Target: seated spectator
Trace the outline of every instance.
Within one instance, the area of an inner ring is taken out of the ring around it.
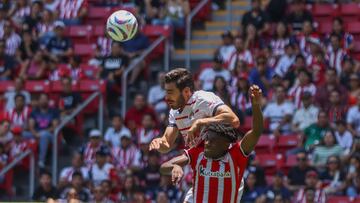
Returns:
[[[296,165],[290,168],[288,175],[288,183],[287,183],[289,190],[291,190],[293,192],[297,191],[301,187],[305,185],[305,175],[306,175],[308,171],[316,171],[316,169],[310,165],[307,155],[305,151],[299,151],[296,155],[297,163]]]
[[[292,7],[293,9],[286,18],[288,23],[292,29],[295,33],[301,31],[303,23],[306,21],[308,21],[312,22],[312,16],[310,12],[306,10],[303,0],[296,0],[292,3]]]
[[[86,202],[90,201],[91,195],[89,190],[85,187],[84,186],[84,179],[81,172],[80,172],[77,171],[72,174],[71,181],[69,187],[65,188],[61,195],[59,196],[63,199],[66,199],[67,194],[68,194],[71,189],[75,189],[77,194],[78,194],[78,199],[81,201]]]
[[[157,188],[161,182],[161,177],[159,172],[160,168],[160,164],[161,162],[159,153],[155,151],[151,151],[148,156],[147,164],[148,165],[142,169],[144,170],[139,171],[138,174],[139,178],[145,187],[146,187],[147,193],[149,196],[153,197],[152,200],[156,196]]]
[[[359,197],[360,195],[360,173],[358,172],[357,172],[355,177],[352,179],[351,179],[350,183],[346,189],[346,195],[349,197]]]
[[[71,38],[66,37],[64,31],[65,33],[65,26],[64,22],[60,21],[56,21],[55,23],[54,21],[54,31],[55,35],[50,38],[46,47],[47,50],[50,58],[56,62],[64,62],[66,58],[67,57],[71,55],[73,51],[72,48],[72,43],[70,39]]]
[[[280,58],[281,56],[285,54],[285,46],[290,43],[290,39],[289,32],[286,22],[282,21],[281,21],[277,23],[275,33],[274,31],[273,37],[270,41],[270,46],[273,52],[273,54],[276,58]]]
[[[26,141],[22,136],[22,132],[23,130],[21,126],[15,126],[13,127],[12,127],[11,131],[13,135],[13,139],[11,143],[9,145],[9,158],[12,160],[17,157],[23,153],[28,149],[30,149],[30,145],[28,145],[32,142],[36,142],[34,140]],[[22,166],[28,169],[29,167],[29,162],[27,162],[24,160],[20,163],[23,164],[27,164]]]
[[[253,64],[253,58],[252,54],[249,50],[245,48],[245,46],[243,38],[239,37],[236,37],[234,42],[235,48],[236,50],[232,53],[230,57],[228,66],[228,70],[233,71],[239,62],[240,61],[244,61],[248,64],[247,65],[251,67]]]
[[[358,101],[357,96],[358,95],[360,95],[360,78],[358,74],[352,73],[348,78],[344,78],[344,82],[345,80],[349,87],[349,92],[348,105],[353,106],[351,105],[356,105],[357,101]],[[348,62],[343,62],[346,63],[350,63]]]
[[[25,105],[29,105],[31,101],[31,97],[29,92],[24,89],[24,80],[20,79],[22,78],[19,78],[15,79],[15,85],[14,83],[15,89],[5,92],[4,97],[6,101],[6,104],[5,109],[8,111],[12,110],[15,106],[16,105],[15,100],[15,96],[18,94],[20,94],[24,96],[25,98]]]
[[[284,179],[284,175],[283,172],[279,171],[277,171],[274,177],[272,185],[268,188],[267,187],[267,191],[265,195],[267,200],[275,200],[275,196],[279,194],[280,194],[284,201],[290,201],[291,196],[291,192],[288,189],[284,184],[284,180],[286,177]]]
[[[22,62],[21,67],[19,74],[19,78],[24,78],[24,80],[34,80],[47,79],[47,73],[49,64],[47,59],[48,59],[43,53],[41,50],[39,50],[35,52],[33,57],[28,59],[26,59]]]
[[[302,136],[302,139],[304,143],[304,146],[305,150],[310,150],[322,140],[326,133],[330,128],[327,113],[323,111],[320,111],[318,114],[317,122],[313,124],[306,128],[305,129]]]
[[[325,80],[324,84],[317,88],[317,91],[315,97],[315,104],[322,107],[327,106],[329,101],[331,91],[336,90],[341,93],[340,98],[341,103],[346,104],[347,104],[348,95],[347,92],[346,88],[339,83],[337,77],[336,70],[331,68],[326,70]]]
[[[59,109],[62,117],[65,116],[69,115],[74,111],[81,102],[82,99],[80,93],[72,91],[72,79],[70,78],[65,78],[67,77],[63,78],[61,82],[62,82],[63,91],[61,94],[59,102]]]
[[[360,136],[360,92],[357,96],[357,104],[351,107],[348,111],[346,120],[349,131],[351,132],[353,136],[358,137]]]
[[[336,90],[333,90],[330,94],[330,99],[329,97],[330,102],[328,106],[322,107],[328,112],[329,120],[330,124],[334,129],[336,125],[336,121],[341,120],[346,118],[347,110],[348,112],[348,107],[342,103],[341,102],[340,98],[341,93]]]
[[[237,63],[235,68],[231,71],[232,75],[232,79],[231,80],[230,85],[232,88],[237,85],[236,84],[238,77],[240,77],[244,76],[244,74],[248,76],[248,74],[250,71],[252,67],[249,67],[247,63],[245,61],[241,60],[240,59]]]
[[[157,123],[156,116],[154,110],[148,105],[146,103],[144,96],[141,94],[137,94],[134,99],[134,106],[129,108],[125,116],[125,122],[126,126],[130,129],[131,132],[135,132],[136,128],[140,126],[144,115],[147,114],[153,115],[152,116],[156,123]]]
[[[260,0],[252,0],[251,3],[251,10],[246,12],[242,18],[240,30],[241,31],[245,30],[246,28],[249,24],[253,24],[255,26],[256,30],[258,30],[260,34],[266,31],[270,28],[269,23],[269,17],[267,13],[261,10],[260,5]]]
[[[142,123],[142,127],[139,128],[136,135],[137,135],[136,143],[140,143],[140,140],[153,140],[154,138],[159,136],[160,134],[159,130],[156,128],[156,124],[151,114],[146,114],[143,116]]]
[[[303,187],[297,192],[296,197],[294,202],[296,203],[311,202],[316,203],[314,202],[321,203],[325,203],[326,201],[326,197],[325,193],[321,188],[321,183],[318,178],[318,173],[315,171],[309,170],[311,171],[306,172],[305,181],[305,186]],[[310,193],[311,190],[311,195]]]
[[[296,35],[296,39],[298,43],[301,54],[303,54],[307,60],[307,61],[309,65],[309,61],[312,61],[308,58],[314,53],[311,53],[312,46],[314,47],[319,46],[320,48],[321,44],[320,37],[315,31],[312,21],[306,20],[303,23],[301,32]]]
[[[153,26],[154,25],[166,25],[171,26],[175,31],[175,29],[184,28],[185,26],[185,17],[189,14],[190,10],[190,6],[188,1],[186,0],[168,0],[170,1],[166,1],[165,6],[161,7],[160,6],[159,14],[158,18],[154,18],[152,21]]]
[[[344,154],[349,154],[353,143],[353,137],[350,132],[346,127],[346,121],[342,119],[343,120],[338,120],[336,123],[336,129],[335,134],[336,140],[343,149],[344,150],[345,150]]]
[[[294,116],[292,120],[292,130],[295,132],[302,132],[308,127],[313,124],[317,122],[318,112],[319,114],[319,108],[313,105],[312,96],[311,92],[304,91],[301,96],[301,99],[302,103],[301,107],[296,110]]]
[[[248,96],[248,91],[250,87],[250,83],[249,83],[247,74],[243,73],[245,74],[239,75],[236,79],[236,88],[235,86],[233,91],[232,91],[230,100],[232,108],[238,110],[248,115],[250,114],[251,110],[251,102]]]
[[[115,180],[113,179],[109,180],[103,180],[101,183],[101,187],[104,193],[106,199],[110,201],[116,202],[116,196],[119,191],[120,191],[119,188],[117,188],[115,184],[111,184],[113,183],[111,182]]]
[[[230,106],[230,94],[228,88],[228,84],[226,80],[221,76],[216,76],[214,80],[212,92],[220,98],[224,103],[225,104]]]
[[[26,0],[20,0],[15,3],[15,4],[11,9],[8,14],[8,15],[12,17],[12,21],[13,21],[20,25],[23,21],[25,17],[25,16],[29,15],[31,10],[30,7],[29,2]]]
[[[22,41],[16,54],[19,61],[23,63],[24,61],[25,63],[26,59],[30,59],[34,57],[35,53],[39,50],[39,45],[36,39],[33,37],[31,32],[27,30],[26,30],[22,32]]]
[[[293,85],[295,86],[291,87],[288,93],[289,95],[292,99],[297,109],[301,107],[301,95],[305,92],[309,92],[313,97],[316,93],[316,87],[311,81],[311,76],[309,72],[305,69],[300,69],[302,70],[298,70],[297,75],[297,82]]]
[[[50,10],[48,11],[54,12],[56,11],[60,2],[60,0],[44,0],[44,5],[45,9]]]
[[[244,45],[246,49],[250,50],[251,53],[256,53],[260,52],[260,49],[264,46],[265,42],[265,41],[264,37],[259,36],[259,35],[256,28],[254,24],[250,23],[245,27],[245,31],[242,36],[244,40]]]
[[[246,179],[244,188],[244,192],[241,200],[245,203],[254,202],[264,194],[265,194],[266,190],[265,192],[264,188],[257,186],[256,181],[256,177],[255,173],[249,173]]]
[[[36,27],[41,18],[42,13],[43,9],[43,1],[35,0],[36,1],[32,1],[29,13],[24,13],[25,15],[23,18],[22,30],[29,30],[31,34],[32,33],[36,33]]]
[[[58,18],[62,20],[66,25],[77,25],[81,24],[88,13],[88,1],[86,0],[79,0],[75,1],[69,0],[61,0],[54,11],[58,13]]]
[[[230,81],[231,77],[231,75],[229,71],[230,70],[224,69],[223,64],[224,62],[220,55],[216,54],[214,57],[213,62],[214,62],[212,67],[209,67],[201,71],[200,76],[199,74],[199,79],[202,86],[202,90],[209,91],[213,89],[214,87],[213,85],[216,77],[221,76],[225,81],[227,85]]]
[[[323,189],[327,195],[342,195],[344,190],[346,186],[345,183],[345,179],[346,177],[342,170],[341,166],[341,162],[339,157],[334,155],[328,156],[326,169],[324,172],[320,173],[320,180],[321,180],[324,187]]]
[[[89,141],[86,145],[81,148],[80,152],[82,155],[84,162],[84,163],[87,167],[91,167],[95,162],[96,156],[95,156],[97,151],[99,150],[104,146],[102,138],[102,133],[97,129],[92,129],[89,134]]]
[[[5,118],[6,117],[10,122],[12,127],[13,126],[20,126],[27,130],[27,126],[31,113],[31,109],[29,106],[25,105],[25,96],[22,94],[17,94],[15,97],[15,107],[12,109],[6,112]]]
[[[122,46],[126,55],[130,58],[131,61],[138,61],[139,58],[144,51],[149,47],[150,43],[149,38],[141,32],[137,32],[135,36],[130,40],[123,42],[122,41]],[[144,73],[146,74],[145,65],[146,67],[145,61],[141,61],[131,73],[129,81],[129,85],[136,85],[140,82],[139,79],[146,79],[146,76],[142,76],[139,74]]]
[[[80,172],[84,181],[88,180],[88,174],[89,176],[88,168],[84,166],[83,162],[83,158],[81,154],[77,152],[74,152],[72,156],[71,165],[71,166],[66,167],[61,170],[59,179],[59,183],[58,183],[60,188],[65,186],[71,183],[72,181],[73,174],[77,173],[75,172]]]
[[[171,180],[171,176],[166,175],[162,175],[160,179],[160,181],[159,185],[156,189],[156,194],[152,199],[152,200],[156,200],[158,195],[162,192],[165,193],[168,199],[168,202],[176,202],[179,198],[180,200],[181,193],[178,188],[174,185],[173,185]]]
[[[286,101],[286,95],[284,87],[280,86],[276,87],[276,101],[270,103],[266,106],[263,114],[265,119],[268,119],[269,123],[269,128],[268,130],[276,136],[280,136],[282,134],[287,134],[291,132],[291,119],[294,111],[294,107],[293,103]]]
[[[286,44],[284,48],[285,50],[285,54],[281,56],[275,68],[275,74],[276,74],[283,78],[284,77],[285,77],[290,70],[291,66],[294,64],[296,57],[295,53],[294,52],[294,48],[292,44]]]
[[[59,116],[57,110],[49,107],[48,94],[42,93],[39,98],[38,103],[39,101],[39,107],[34,109],[30,115],[29,124],[30,135],[25,136],[28,137],[33,137],[39,140],[39,167],[45,167],[45,160],[48,149],[49,144],[53,141],[53,133],[59,122]]]
[[[38,39],[39,43],[41,46],[42,47],[46,46],[51,38],[52,37],[55,35],[54,30],[54,16],[52,12],[50,10],[46,9],[45,9],[42,14],[41,18],[36,26],[36,27],[38,34]],[[55,0],[57,1],[59,0]]]
[[[157,114],[160,114],[166,112],[168,108],[167,104],[165,101],[165,91],[164,87],[165,83],[165,73],[163,72],[159,72],[157,78],[157,84],[151,87],[149,91],[147,101],[154,109]]]
[[[52,176],[51,173],[45,171],[40,174],[39,183],[40,185],[36,188],[34,193],[32,197],[32,200],[37,201],[46,201],[49,199],[56,199],[59,197],[59,193],[55,186],[53,186],[51,180]]]
[[[16,59],[6,53],[6,41],[1,39],[0,40],[0,81],[9,80],[11,79],[11,75],[14,70],[14,69],[16,65]]]
[[[328,46],[327,48],[329,52],[332,48],[330,45],[330,37],[334,34],[340,36],[340,38],[341,48],[346,51],[351,51],[355,48],[354,39],[353,35],[345,31],[344,26],[344,22],[342,18],[340,17],[335,17],[333,20],[332,30],[330,35],[328,36],[327,37]]]
[[[340,75],[342,71],[342,63],[344,59],[344,58],[348,57],[346,52],[345,50],[341,48],[341,39],[339,35],[334,34],[330,36],[331,49],[332,50],[328,51],[327,56],[329,60],[329,66],[336,69],[338,75]]]
[[[337,143],[334,133],[331,131],[327,131],[320,144],[314,148],[312,160],[314,165],[315,166],[319,169],[324,169],[328,157],[332,156],[338,156],[343,155],[343,149]]]
[[[125,175],[126,170],[135,170],[139,168],[140,166],[140,160],[141,156],[140,152],[134,144],[132,143],[131,136],[125,135],[124,134],[121,138],[121,142],[120,147],[113,147],[111,152],[113,163],[116,169],[120,175]]]
[[[310,50],[311,48],[311,54],[308,56],[307,61],[307,69],[311,74],[312,72],[312,80],[317,87],[323,85],[325,82],[325,78],[326,70],[328,67],[324,52],[323,51],[319,45],[314,43],[311,43]]]
[[[4,145],[5,146],[10,143],[13,139],[13,135],[10,130],[10,122],[8,120],[4,119],[3,118],[0,122],[0,144]]]
[[[230,59],[232,53],[235,52],[235,47],[233,42],[234,40],[234,38],[231,32],[232,31],[226,31],[221,35],[222,39],[222,45],[214,52],[218,55],[220,55],[226,65],[229,63]]]
[[[135,181],[135,177],[131,174],[126,176],[123,182],[123,187],[122,191],[118,194],[117,198],[117,202],[132,202],[134,199],[135,191],[137,187],[138,189],[138,185]]]
[[[81,62],[81,57],[78,55],[74,55],[69,57],[69,63],[66,65],[60,66],[50,74],[49,79],[49,80],[54,81],[60,80],[63,78],[67,77],[73,80],[78,80],[82,78],[83,77],[80,66]]]
[[[269,67],[267,65],[267,60],[264,55],[259,55],[256,59],[256,67],[252,68],[252,69],[249,74],[249,81],[251,85],[254,84],[259,86],[265,96],[267,96],[267,92],[270,87],[271,77],[272,79],[273,74],[273,70]]]
[[[93,189],[91,201],[88,202],[93,203],[98,203],[102,202],[107,203],[112,203],[114,202],[107,197],[105,195],[104,188],[103,190],[102,186],[97,186]],[[140,203],[142,202],[137,202]]]
[[[3,34],[0,38],[1,39],[5,41],[5,53],[10,56],[14,56],[16,52],[16,51],[20,45],[21,41],[21,37],[15,32],[13,27],[15,27],[8,21],[7,20],[4,24],[4,29]]]
[[[0,34],[0,36],[3,36],[4,26],[5,22],[7,19],[7,13],[9,9],[10,5],[9,3],[4,3],[0,4],[0,31],[1,29]]]
[[[102,181],[111,179],[110,178],[111,171],[114,169],[114,166],[106,160],[110,157],[111,153],[108,147],[102,145],[96,153],[96,160],[94,164],[89,168],[89,179],[94,186],[96,186],[100,185]]]
[[[112,127],[109,127],[106,132],[105,135],[104,139],[107,144],[112,147],[120,147],[121,139],[122,136],[127,136],[131,137],[131,133],[128,128],[124,125],[121,115],[114,115],[112,118]]]

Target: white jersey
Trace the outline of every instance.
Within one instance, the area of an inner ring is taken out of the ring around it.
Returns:
[[[224,104],[224,103],[218,96],[211,92],[204,91],[196,91],[191,97],[185,106],[182,111],[171,109],[169,113],[169,126],[173,126],[178,128],[179,132],[183,135],[185,142],[186,147],[193,147],[200,143],[201,140],[200,137],[193,143],[188,143],[186,138],[187,132],[190,128],[193,122],[198,119],[214,116],[218,107]]]

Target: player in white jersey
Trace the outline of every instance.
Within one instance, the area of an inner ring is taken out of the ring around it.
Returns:
[[[150,150],[156,150],[162,153],[168,153],[173,147],[179,131],[183,136],[187,148],[194,147],[200,143],[201,143],[201,138],[197,135],[203,126],[205,126],[211,123],[228,123],[236,128],[240,126],[240,121],[233,111],[217,96],[213,93],[204,91],[198,91],[194,92],[194,83],[192,75],[188,70],[181,68],[177,68],[167,73],[165,77],[165,99],[171,109],[169,115],[169,124],[162,137],[153,139],[150,145]],[[190,203],[193,198],[192,195],[192,189],[190,189],[187,194],[184,202]]]

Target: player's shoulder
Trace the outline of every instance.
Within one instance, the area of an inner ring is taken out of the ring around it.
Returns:
[[[194,91],[193,98],[196,100],[210,100],[216,97],[217,97],[214,93],[209,91],[200,90],[195,92]]]

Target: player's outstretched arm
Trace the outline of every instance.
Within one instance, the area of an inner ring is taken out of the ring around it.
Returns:
[[[189,159],[184,153],[183,155],[177,156],[161,165],[160,169],[160,173],[164,175],[171,175],[173,184],[178,184],[180,181],[183,175],[183,172],[182,167],[186,165],[189,161]]]
[[[252,85],[250,88],[249,93],[251,98],[252,106],[253,119],[252,120],[253,125],[251,130],[246,133],[241,142],[241,147],[243,151],[246,155],[251,153],[255,147],[262,133],[263,129],[263,115],[261,110],[262,92],[260,88],[256,85]]]
[[[156,150],[160,152],[161,153],[165,153],[169,152],[172,148],[175,142],[178,132],[177,128],[174,126],[168,126],[165,130],[164,134],[162,137],[153,139],[151,143],[150,142],[149,150]]]

